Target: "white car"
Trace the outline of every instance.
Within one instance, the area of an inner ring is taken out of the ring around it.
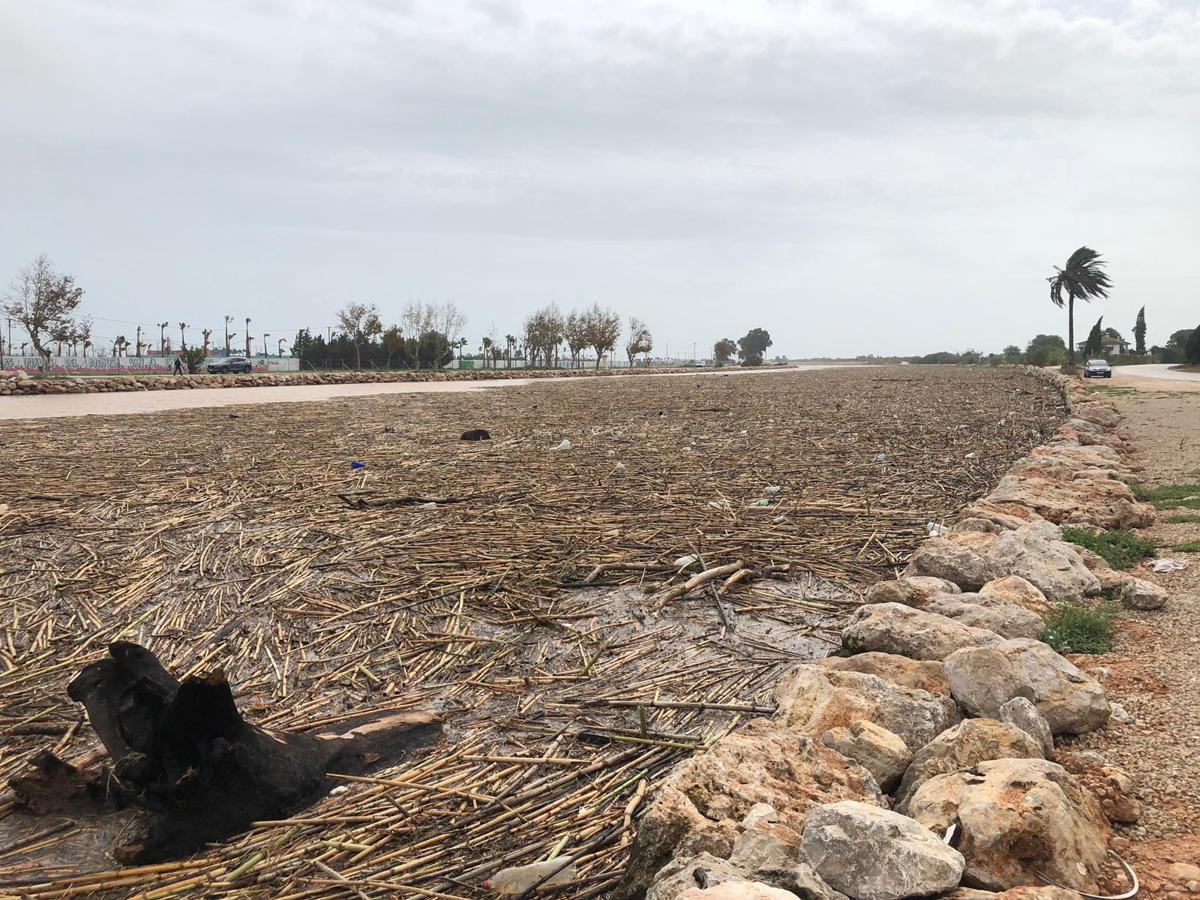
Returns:
[[[1085,362],[1083,374],[1085,378],[1094,377],[1099,377],[1112,378],[1112,369],[1105,359],[1092,359]]]

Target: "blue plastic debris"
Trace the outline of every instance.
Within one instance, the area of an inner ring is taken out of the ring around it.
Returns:
[[[358,470],[366,468],[366,462],[355,460],[351,462],[350,466],[352,470]]]

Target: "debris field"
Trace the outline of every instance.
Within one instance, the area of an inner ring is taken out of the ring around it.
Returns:
[[[39,751],[94,764],[99,745],[66,684],[118,640],[143,645],[180,677],[222,669],[246,718],[265,728],[299,732],[333,728],[366,715],[431,709],[446,722],[438,741],[371,773],[343,778],[325,799],[184,859],[122,869],[110,857],[115,825],[85,816],[33,815],[8,790],[0,796],[0,895],[63,897],[106,891],[115,896],[482,896],[484,881],[501,868],[570,854],[577,874],[559,896],[599,896],[619,881],[640,810],[670,766],[773,705],[771,688],[782,666],[827,653],[865,585],[898,573],[927,528],[988,491],[1010,464],[1059,426],[1066,412],[1058,390],[1015,369],[863,367],[802,372],[565,380],[465,394],[408,395],[132,416],[10,422],[0,446],[0,779],[21,777]],[[488,439],[459,439],[482,428]]]

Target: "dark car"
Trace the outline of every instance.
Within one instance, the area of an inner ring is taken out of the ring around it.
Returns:
[[[1084,369],[1084,377],[1099,377],[1112,378],[1112,369],[1105,359],[1092,359],[1085,362]]]
[[[206,365],[206,371],[211,374],[238,373],[252,373],[252,362],[245,356],[231,356],[231,357],[210,359]]]

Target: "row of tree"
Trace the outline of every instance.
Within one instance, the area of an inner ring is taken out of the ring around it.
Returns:
[[[595,366],[599,367],[603,358],[614,354],[623,332],[621,318],[615,311],[596,304],[582,310],[573,310],[564,316],[555,304],[550,304],[534,312],[525,321],[522,351],[529,365],[556,366],[561,358],[564,344],[573,367],[579,365],[584,351],[591,349],[595,355]],[[631,366],[640,355],[647,359],[654,347],[653,337],[644,322],[634,316],[628,320],[628,332],[623,352]]]

